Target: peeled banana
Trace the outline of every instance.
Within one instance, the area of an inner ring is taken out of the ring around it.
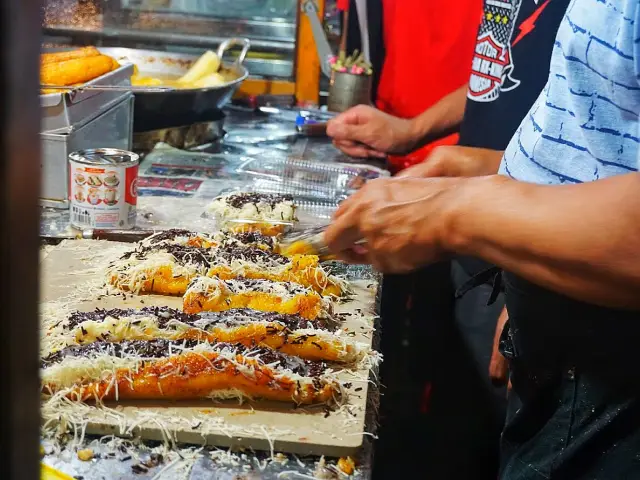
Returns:
[[[207,51],[197,60],[187,72],[187,73],[178,80],[178,83],[193,84],[204,77],[214,74],[217,72],[220,66],[220,59],[216,53],[212,51]]]
[[[218,73],[212,73],[201,78],[192,84],[194,88],[209,88],[218,86],[224,83],[225,81],[224,77]]]

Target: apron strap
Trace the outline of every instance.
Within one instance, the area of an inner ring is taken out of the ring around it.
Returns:
[[[457,300],[473,289],[481,285],[491,282],[492,286],[492,291],[487,303],[488,306],[493,304],[497,299],[500,292],[504,291],[504,288],[502,278],[502,269],[494,266],[484,270],[474,275],[455,292],[455,297]]]

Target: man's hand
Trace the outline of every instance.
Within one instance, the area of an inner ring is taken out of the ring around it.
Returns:
[[[325,240],[330,249],[341,259],[353,263],[370,263],[379,271],[387,273],[399,273],[408,272],[445,257],[448,253],[443,244],[444,233],[448,223],[448,209],[462,179],[450,179],[384,178],[368,182],[364,187],[342,203],[325,234]],[[354,244],[360,240],[366,240],[365,248]]]
[[[384,157],[388,154],[403,154],[412,151],[416,146],[419,140],[414,132],[412,121],[395,117],[369,106],[359,105],[341,114],[328,122],[327,131],[328,136],[333,138],[334,145],[346,154],[355,157]]]
[[[434,149],[424,162],[402,171],[397,175],[401,177],[416,177],[420,178],[439,177],[470,177],[497,174],[502,157],[504,152],[488,149],[457,146],[441,146]]]

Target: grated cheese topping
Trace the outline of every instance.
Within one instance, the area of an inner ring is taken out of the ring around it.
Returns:
[[[302,339],[309,339],[313,342],[323,341],[331,345],[339,354],[338,360],[344,362],[359,362],[366,356],[372,355],[367,345],[348,338],[335,322],[321,319],[312,321],[296,315],[265,312],[249,309],[234,309],[222,312],[205,312],[199,315],[191,315],[166,307],[146,307],[142,309],[115,309],[109,310],[97,309],[91,312],[75,312],[63,321],[57,334],[49,340],[49,348],[56,351],[71,345],[104,341],[111,342],[120,342],[128,340],[152,340],[157,339],[176,340],[189,329],[200,330],[204,336],[215,329],[221,335],[232,333],[234,329],[249,325],[257,325],[264,326],[266,331],[278,335],[283,335],[294,344]]]
[[[214,371],[217,364],[230,363],[234,365],[239,373],[250,379],[256,379],[256,367],[265,366],[273,370],[275,379],[291,380],[301,386],[317,386],[335,382],[331,373],[325,373],[329,366],[324,362],[307,360],[260,347],[249,348],[239,344],[233,345],[224,343],[212,344],[206,342],[155,340],[152,341],[125,341],[116,343],[100,342],[87,345],[67,347],[44,358],[41,363],[41,377],[43,384],[64,389],[96,381],[107,381],[114,378],[116,373],[122,369],[135,372],[150,362],[190,353],[197,354],[214,353],[218,356],[213,360],[209,360]],[[181,374],[177,367],[162,374],[164,375]]]
[[[295,213],[296,207],[293,201],[293,197],[288,195],[267,194],[253,193],[241,193],[222,196],[217,198],[209,205],[208,210],[219,218],[225,220],[239,220],[287,222],[292,222],[296,221]]]
[[[196,277],[189,286],[184,296],[186,298],[192,295],[202,295],[209,299],[223,298],[228,296],[252,292],[266,293],[280,298],[282,302],[291,301],[302,295],[315,297],[319,299],[320,303],[320,312],[318,317],[323,318],[332,318],[333,312],[333,305],[330,298],[321,296],[312,289],[301,285],[289,282],[277,282],[268,280],[250,279],[223,280],[216,277],[203,277]]]
[[[183,229],[170,229],[168,230],[160,231],[139,242],[139,247],[157,247],[163,245],[198,246],[205,248],[213,248],[224,245],[247,246],[254,246],[264,250],[273,251],[277,249],[277,240],[272,237],[265,236],[258,232],[234,232],[220,231],[209,234],[210,233],[195,232]]]
[[[137,294],[141,292],[145,282],[152,278],[155,272],[162,268],[170,270],[173,277],[190,279],[202,275],[214,275],[219,268],[227,268],[236,277],[250,276],[262,272],[266,276],[287,277],[292,273],[299,273],[294,260],[257,247],[224,242],[217,247],[209,249],[166,243],[151,245],[142,244],[136,249],[126,253],[107,267],[107,279],[114,286],[125,289]],[[345,294],[349,291],[347,283],[336,277],[327,274],[314,256],[315,261],[307,267],[313,270],[314,280],[320,289],[325,289],[331,285],[338,285]]]

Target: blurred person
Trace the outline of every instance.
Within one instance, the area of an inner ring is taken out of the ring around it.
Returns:
[[[500,267],[509,319],[500,346],[510,361],[511,391],[506,425],[501,438],[502,454],[501,479],[569,478],[574,479],[640,478],[640,462],[636,454],[640,445],[640,389],[633,366],[638,363],[636,346],[640,340],[640,177],[638,173],[640,94],[640,54],[636,46],[640,35],[640,1],[572,0],[555,39],[547,83],[508,144],[496,176],[494,160],[474,164],[475,178],[421,176],[428,163],[398,178],[375,180],[342,204],[325,236],[330,247],[347,261],[370,263],[385,273],[407,272],[452,255],[474,255]],[[352,246],[360,238],[367,241],[366,250]]]
[[[465,84],[468,80],[476,33],[482,14],[482,0],[465,0],[454,2],[444,2],[432,0],[366,0],[370,55],[374,73],[373,102],[382,111],[401,118],[413,118]],[[458,134],[451,130],[451,135],[444,135],[422,145],[420,151],[414,152],[404,151],[402,155],[390,157],[389,162],[398,169],[418,162],[437,145],[454,145]],[[361,35],[355,2],[351,0],[348,19],[348,51],[362,50]],[[338,6],[345,7],[347,2],[341,1]]]
[[[482,21],[477,31],[470,78],[459,89],[412,118],[401,118],[370,107],[359,106],[339,116],[330,123],[328,130],[336,145],[346,153],[358,157],[385,157],[390,154],[402,155],[453,131],[460,131],[458,146],[441,146],[432,150],[425,162],[402,171],[400,175],[427,177],[467,177],[497,173],[503,151],[547,81],[552,49],[558,27],[570,0],[517,0],[509,2],[485,1]],[[435,366],[426,392],[430,415],[429,432],[438,438],[428,453],[443,468],[435,473],[442,475],[455,471],[459,478],[495,478],[498,461],[498,439],[503,426],[506,400],[504,385],[507,381],[505,360],[495,348],[507,316],[505,311],[497,322],[504,303],[502,294],[493,299],[493,278],[489,275],[484,282],[473,280],[492,266],[485,261],[469,257],[457,257],[451,261],[451,281],[455,292],[471,282],[481,285],[455,300],[452,319],[429,319],[441,323],[439,338],[433,348],[441,348],[448,359],[446,365]],[[419,292],[420,302],[438,302],[427,288]],[[455,456],[471,459],[466,468],[455,463]],[[414,158],[424,154],[418,150]]]

